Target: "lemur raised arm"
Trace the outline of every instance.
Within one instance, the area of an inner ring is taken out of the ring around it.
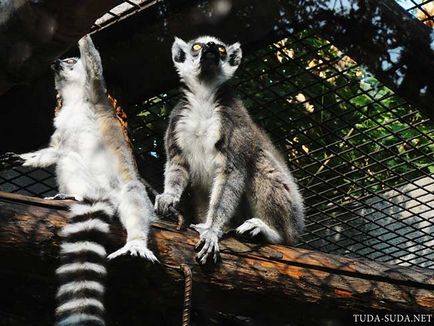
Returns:
[[[101,103],[102,105],[108,104],[107,100],[106,87],[103,75],[103,70],[99,53],[93,45],[90,39],[83,38],[79,41],[80,59],[81,59],[86,72],[86,82],[88,86],[88,90],[87,94],[90,101],[95,104]]]
[[[211,255],[216,262],[219,250],[218,241],[230,223],[243,195],[247,197],[253,216],[249,219],[244,219],[236,230],[239,234],[248,232],[253,236],[262,233],[269,242],[295,243],[304,227],[304,209],[302,197],[294,180],[282,157],[278,153],[265,133],[257,127],[250,117],[242,102],[235,97],[231,89],[226,83],[233,75],[241,62],[242,54],[239,42],[228,46],[215,37],[203,36],[188,42],[176,38],[172,48],[172,57],[176,68],[185,87],[183,97],[171,113],[169,124],[165,137],[167,161],[165,169],[165,186],[164,193],[156,197],[155,211],[162,216],[168,214],[169,207],[177,205],[186,186],[190,183],[199,215],[199,223],[191,226],[200,233],[197,258],[203,265]]]
[[[143,257],[152,261],[158,260],[147,246],[150,224],[156,217],[144,186],[140,181],[133,155],[106,95],[100,56],[90,37],[86,36],[79,41],[80,58],[70,58],[56,61],[53,65],[56,89],[62,100],[62,107],[54,121],[55,131],[51,139],[49,147],[35,152],[19,155],[24,166],[43,167],[55,164],[59,191],[83,202],[72,205],[68,223],[62,230],[61,260],[62,264],[57,270],[61,285],[56,293],[59,304],[56,310],[58,325],[104,324],[103,314],[104,310],[103,301],[106,252],[102,242],[109,231],[109,224],[116,213],[127,231],[127,244],[107,257],[111,259],[126,254]]]

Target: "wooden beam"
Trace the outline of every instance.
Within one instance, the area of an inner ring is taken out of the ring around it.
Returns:
[[[153,247],[161,262],[157,275],[165,274],[167,279],[159,285],[163,288],[178,288],[183,279],[178,267],[182,264],[187,264],[193,272],[194,290],[195,296],[192,304],[198,308],[211,302],[214,310],[259,317],[266,315],[269,320],[290,320],[293,313],[289,308],[294,305],[320,304],[350,311],[401,311],[424,312],[434,310],[434,281],[431,270],[395,266],[359,259],[346,258],[303,249],[274,245],[263,246],[227,238],[221,241],[221,255],[222,261],[219,265],[202,267],[195,262],[193,248],[197,240],[197,234],[190,230],[178,232],[172,224],[161,222],[154,224],[152,237]],[[0,193],[0,258],[3,263],[2,271],[9,270],[22,274],[45,275],[53,272],[46,269],[54,268],[59,243],[59,239],[56,234],[65,223],[66,219],[68,202],[54,203],[21,195]],[[118,225],[114,225],[110,248],[114,249],[122,245],[125,235]],[[122,264],[110,273],[119,281],[118,275],[124,275]],[[259,312],[255,303],[269,301]],[[32,264],[26,264],[22,259],[27,259]],[[245,301],[239,303],[241,296]]]

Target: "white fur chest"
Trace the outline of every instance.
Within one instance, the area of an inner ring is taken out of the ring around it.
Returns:
[[[86,186],[92,182],[102,189],[112,189],[113,180],[117,179],[113,156],[105,147],[99,127],[97,114],[92,109],[87,102],[77,102],[72,105],[64,105],[55,120],[54,124],[56,128],[56,132],[60,139],[59,149],[62,153],[62,160],[58,161],[57,172],[59,185],[70,192],[75,193],[83,193],[82,186]],[[88,179],[85,183],[82,179]]]
[[[80,155],[93,155],[96,150],[100,147],[100,139],[97,122],[97,118],[93,111],[89,108],[89,104],[85,102],[78,102],[73,105],[65,105],[54,120],[54,124],[58,134],[61,136],[63,150],[72,151],[82,154]]]
[[[93,118],[90,113],[91,111],[87,103],[85,102],[77,102],[77,103],[66,105],[64,105],[54,120],[54,124],[57,130],[71,130],[75,129],[80,128],[87,125],[92,122]]]
[[[191,179],[193,184],[201,184],[207,186],[211,185],[216,165],[216,156],[218,153],[215,146],[220,138],[221,121],[220,120],[219,110],[216,104],[212,99],[208,101],[190,101],[190,107],[182,112],[182,117],[178,122],[176,128],[176,137],[178,145],[182,149],[184,156],[189,163]]]

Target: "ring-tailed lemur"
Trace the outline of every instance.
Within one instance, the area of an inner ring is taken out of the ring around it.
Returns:
[[[62,100],[62,108],[57,114],[54,121],[55,131],[51,138],[49,147],[35,152],[19,155],[24,166],[43,167],[55,164],[58,184],[60,192],[74,197],[83,202],[72,205],[68,224],[62,229],[61,266],[56,270],[61,283],[57,293],[58,305],[56,311],[58,325],[104,324],[103,314],[104,310],[103,302],[106,250],[102,242],[109,231],[109,224],[114,214],[118,214],[120,220],[127,231],[127,242],[124,247],[108,256],[109,259],[126,254],[143,257],[153,261],[158,260],[147,246],[149,226],[156,217],[144,186],[140,181],[136,165],[131,149],[127,143],[114,111],[107,98],[100,56],[89,35],[79,40],[80,58],[70,58],[56,61],[52,66],[55,71],[55,83],[56,89]]]
[[[176,206],[186,186],[190,182],[192,186],[201,223],[192,226],[201,236],[196,248],[199,251],[197,257],[200,263],[205,263],[211,254],[216,262],[219,249],[218,242],[233,216],[242,196],[247,197],[253,215],[235,230],[239,233],[249,232],[253,236],[261,233],[272,243],[294,243],[302,232],[304,225],[304,210],[303,201],[296,184],[282,157],[278,153],[265,133],[253,122],[241,101],[234,96],[230,87],[226,83],[233,75],[241,61],[242,53],[239,42],[228,46],[215,37],[203,36],[187,43],[177,37],[172,47],[172,57],[176,68],[185,87],[183,98],[172,111],[165,138],[167,159],[165,170],[165,179],[164,192],[156,198],[155,209],[159,215],[167,215],[169,207]]]

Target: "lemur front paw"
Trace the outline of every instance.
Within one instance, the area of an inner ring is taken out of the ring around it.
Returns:
[[[179,202],[178,198],[171,194],[165,193],[156,196],[154,208],[156,213],[161,216],[167,217],[171,217],[172,215],[171,208],[176,208]]]
[[[147,248],[147,241],[139,239],[134,239],[136,240],[131,240],[126,243],[123,247],[109,255],[107,258],[110,260],[122,255],[129,255],[144,258],[152,262],[159,262],[157,258],[151,250]]]
[[[24,159],[19,155],[12,152],[7,152],[5,153],[0,155],[0,164],[6,164],[14,166],[15,165],[21,165],[24,163]]]
[[[92,40],[89,34],[87,34],[81,38],[78,43],[80,47],[85,47],[87,44],[92,42]]]
[[[23,161],[22,165],[25,166],[38,166],[40,159],[39,161],[40,156],[35,152],[29,152],[31,153],[27,153],[19,155],[19,156]]]
[[[221,235],[221,233],[211,228],[203,223],[200,224],[193,224],[189,226],[197,231],[200,235],[200,239],[196,245],[195,248],[196,251],[199,251],[196,256],[197,261],[201,264],[206,264],[209,256],[212,255],[214,263],[217,263],[219,256],[219,246],[218,242]]]

